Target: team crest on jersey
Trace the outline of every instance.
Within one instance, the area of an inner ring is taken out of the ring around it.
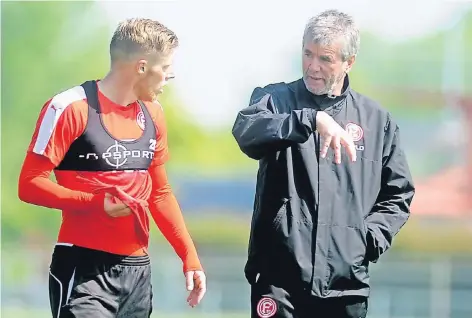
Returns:
[[[349,134],[352,138],[354,142],[358,142],[359,141],[363,138],[363,133],[364,135],[363,129],[358,125],[354,123],[348,123],[345,127],[345,129]]]
[[[275,301],[271,298],[267,297],[262,297],[264,298],[260,299],[257,305],[257,313],[260,318],[268,318],[272,317],[276,314],[277,310],[277,305]]]
[[[146,129],[145,128],[145,116],[143,112],[141,111],[139,111],[138,115],[137,113],[137,117],[136,119],[137,123],[142,130]]]

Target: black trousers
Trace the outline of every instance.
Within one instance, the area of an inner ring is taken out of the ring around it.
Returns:
[[[366,318],[368,309],[368,298],[360,296],[351,296],[327,298],[322,299],[312,296],[307,292],[299,291],[287,291],[286,289],[272,285],[261,278],[251,286],[251,318],[268,318],[272,317],[277,318]]]
[[[109,318],[113,317],[146,318],[150,317],[152,310],[152,293],[150,260],[148,256],[123,256],[72,246],[57,245],[54,250],[49,273],[49,295],[51,310],[53,318],[85,317]]]

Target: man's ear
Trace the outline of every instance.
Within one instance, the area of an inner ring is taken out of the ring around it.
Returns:
[[[345,73],[348,73],[352,68],[355,62],[356,58],[356,56],[353,56],[349,58],[346,62],[347,62],[346,64]]]

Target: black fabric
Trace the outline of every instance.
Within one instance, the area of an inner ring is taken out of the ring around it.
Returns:
[[[55,170],[90,171],[135,170],[147,170],[153,158],[156,145],[156,129],[151,116],[146,106],[140,101],[138,101],[145,120],[145,127],[142,136],[136,140],[128,141],[122,141],[114,139],[104,126],[101,116],[101,112],[98,97],[97,85],[95,81],[86,81],[82,86],[87,97],[88,109],[87,123],[83,134],[72,143],[64,158]]]
[[[50,306],[53,318],[66,318],[75,317],[86,318],[90,317],[111,318],[143,318],[150,317],[152,310],[152,300],[151,269],[150,261],[148,256],[123,256],[72,246],[59,246],[55,247],[50,268],[49,285]]]
[[[312,295],[308,292],[304,292],[297,290],[287,290],[276,284],[272,285],[270,282],[263,279],[260,279],[251,286],[251,318],[312,318],[316,317],[323,318],[366,318],[368,310],[368,301],[367,297],[359,296],[347,296],[331,298],[319,298]]]
[[[388,111],[369,98],[352,90],[346,77],[342,95],[332,98],[326,95],[316,96],[307,90],[302,79],[289,83],[277,83],[254,89],[247,107],[238,112],[232,130],[233,135],[242,152],[251,158],[259,161],[245,275],[249,283],[253,283],[258,274],[277,278],[280,286],[291,286],[300,291],[308,291],[321,298],[352,296],[368,296],[370,292],[370,280],[369,265],[376,262],[392,245],[394,237],[409,218],[411,204],[415,190],[405,154],[401,145],[399,128]],[[325,158],[320,158],[320,146],[324,141],[316,128],[316,116],[322,109],[352,136],[357,154],[357,162],[350,162],[343,147],[341,164],[334,163],[334,152],[330,148]]]

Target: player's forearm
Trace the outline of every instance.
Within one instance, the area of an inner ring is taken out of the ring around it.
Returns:
[[[24,202],[40,206],[63,210],[85,210],[100,202],[95,202],[93,194],[84,192],[71,190],[61,186],[49,179],[49,175],[54,167],[47,159],[35,154],[29,153],[26,157],[20,175],[18,187],[18,197]]]
[[[24,202],[45,207],[63,210],[76,210],[81,207],[92,204],[93,198],[93,194],[78,191],[74,191],[63,187],[52,181],[46,178],[36,177],[27,181],[21,182],[20,181],[18,194],[20,199]]]
[[[158,193],[151,198],[149,206],[152,216],[156,224],[164,236],[172,246],[183,262],[184,272],[191,270],[202,270],[202,267],[198,257],[194,243],[186,227],[184,219],[177,201],[169,186],[160,189]]]

